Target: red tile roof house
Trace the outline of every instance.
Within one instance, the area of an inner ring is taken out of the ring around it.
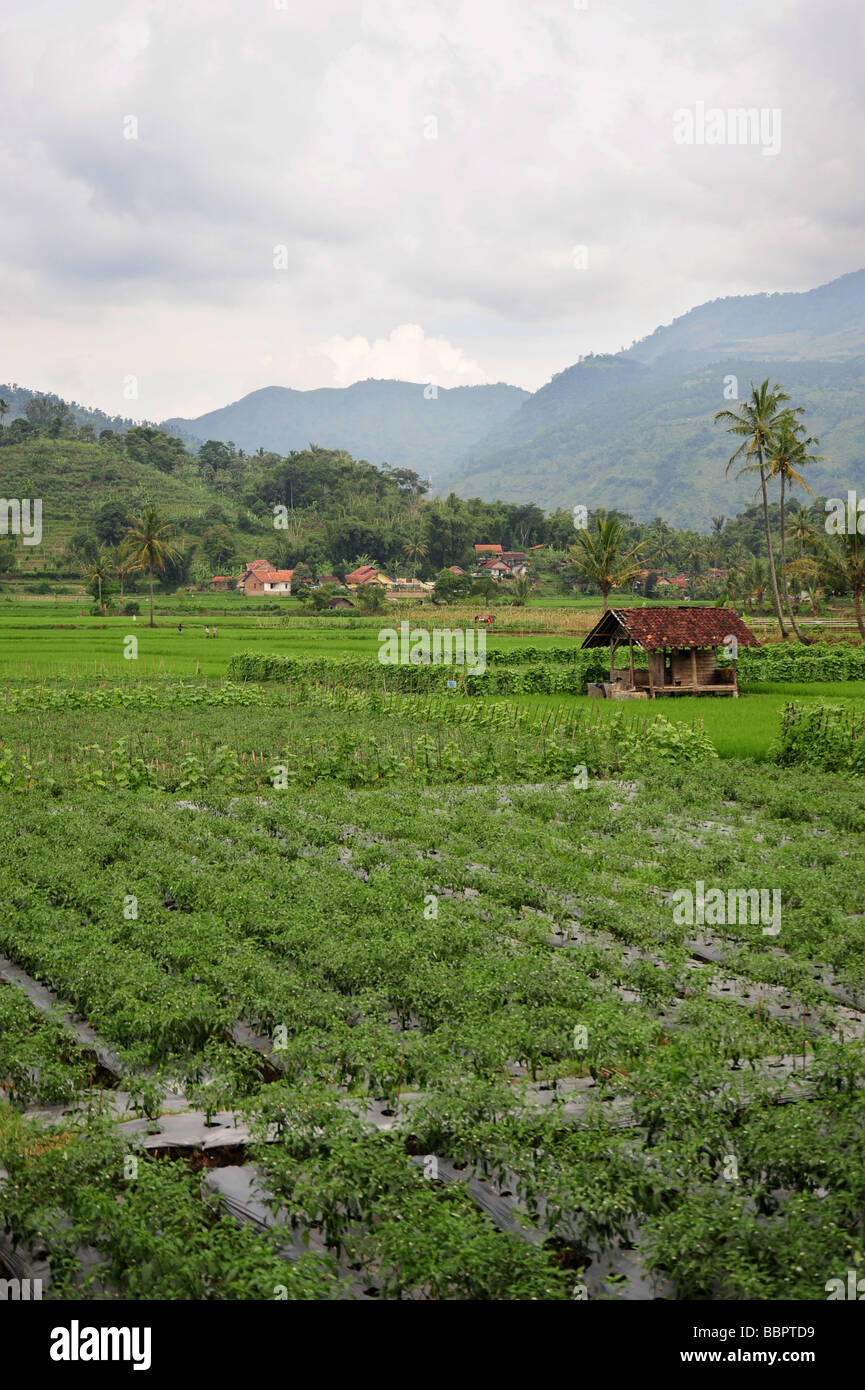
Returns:
[[[271,570],[273,567],[271,562],[262,559],[251,562],[246,562],[241,573],[238,577],[235,583],[235,588],[245,592],[246,579],[252,574],[259,572]]]
[[[447,567],[449,571],[459,576],[463,576],[467,573],[460,566],[456,565],[452,565]]]
[[[484,543],[478,544],[474,545],[475,556],[479,558],[485,554],[490,554],[501,555],[503,547],[499,544],[488,544]]]
[[[679,575],[672,578],[667,578],[662,575],[657,577],[656,587],[661,588],[674,587],[680,589],[684,589],[688,587],[688,578],[684,575]]]
[[[738,696],[736,653],[739,646],[757,646],[755,636],[735,613],[723,608],[690,605],[679,607],[610,608],[604,613],[581,644],[585,648],[610,646],[610,682],[589,692],[609,694],[613,698],[653,698],[666,695],[704,694]],[[614,669],[615,650],[627,644],[630,664],[624,669]],[[634,669],[634,645],[648,652],[648,670]],[[729,652],[730,666],[717,666],[717,650],[720,646]]]
[[[358,568],[346,576],[345,582],[346,586],[361,586],[371,583],[376,583],[386,587],[392,583],[388,576],[375,565],[365,565]]]
[[[233,581],[231,576],[225,576],[219,575],[212,578],[210,582],[211,589],[218,590],[227,590]]]
[[[256,569],[248,571],[243,581],[243,591],[246,596],[262,594],[290,595],[292,578],[294,573],[294,569],[272,569],[260,570]]]
[[[500,559],[508,568],[514,577],[521,577],[527,573],[527,560],[524,552],[502,552]]]
[[[499,559],[488,560],[481,568],[480,573],[488,576],[499,582],[503,579],[512,577],[512,572],[510,568]]]

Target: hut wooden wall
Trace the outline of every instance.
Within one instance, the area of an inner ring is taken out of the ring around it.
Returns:
[[[674,680],[679,679],[684,684],[690,684],[693,679],[692,651],[688,650],[675,650],[672,654],[672,672]],[[709,684],[716,667],[715,652],[713,648],[696,650],[696,660],[697,680],[698,684]]]

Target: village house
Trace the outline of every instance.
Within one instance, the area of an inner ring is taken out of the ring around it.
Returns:
[[[475,573],[478,577],[488,576],[498,582],[505,580],[523,577],[527,574],[527,563],[525,555],[521,552],[508,552],[487,560]]]
[[[362,587],[369,584],[377,584],[384,588],[389,587],[393,582],[388,576],[375,565],[363,565],[346,575],[345,583],[347,587],[352,588]]]
[[[248,571],[244,579],[243,591],[246,596],[265,594],[290,596],[292,580],[294,573],[294,569],[257,569]]]
[[[218,575],[213,577],[210,582],[210,588],[219,591],[226,591],[233,584],[233,580],[231,576]]]
[[[662,575],[658,575],[656,583],[656,588],[672,588],[684,591],[688,586],[688,576],[683,574],[679,574],[673,577],[666,577]]]
[[[476,564],[473,573],[475,577],[488,576],[498,582],[508,579],[522,577],[527,574],[529,562],[525,551],[505,551],[500,544],[485,544],[474,544]],[[457,567],[451,566],[453,572],[460,572]]]
[[[610,646],[609,681],[590,687],[589,694],[614,698],[653,698],[670,695],[706,694],[738,696],[736,653],[739,647],[758,645],[752,632],[736,614],[726,608],[689,606],[685,607],[608,608],[581,644],[585,648]],[[648,669],[636,669],[634,659],[635,646],[648,653]],[[626,645],[630,660],[626,668],[616,668],[615,661],[616,651]],[[731,664],[719,667],[718,648],[723,648]]]
[[[487,576],[498,582],[511,577],[511,572],[508,566],[503,563],[499,558],[488,561],[480,567],[480,570],[476,572],[480,577]]]
[[[237,578],[234,585],[235,589],[245,593],[247,580],[249,576],[264,571],[270,571],[273,567],[270,561],[261,559],[250,562],[246,562],[241,573]]]
[[[398,578],[387,586],[386,598],[394,601],[405,598],[424,598],[434,590],[434,584],[416,579]]]
[[[509,570],[512,577],[522,577],[526,575],[528,562],[525,552],[519,551],[503,551],[500,557],[502,563],[506,565]]]

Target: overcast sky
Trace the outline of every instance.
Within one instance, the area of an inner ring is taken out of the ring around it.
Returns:
[[[617,350],[700,302],[729,294],[806,289],[863,265],[863,0],[564,0],[113,0],[3,0],[0,22],[0,266],[2,270],[0,377],[136,418],[196,415],[271,383],[305,389],[377,376],[458,385],[503,380],[534,390],[584,353]],[[674,112],[751,107],[780,112],[780,150],[764,155],[762,145],[676,143]],[[123,398],[129,377],[137,379],[138,399]]]

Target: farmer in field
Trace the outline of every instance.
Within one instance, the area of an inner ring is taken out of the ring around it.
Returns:
[[[182,623],[178,623],[178,633],[182,635]]]
[[[210,633],[210,628],[208,624],[205,629],[205,634],[206,638],[209,638],[211,634]]]

